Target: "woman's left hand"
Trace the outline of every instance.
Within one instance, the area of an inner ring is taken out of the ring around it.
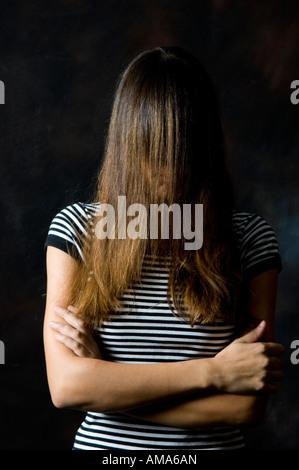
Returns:
[[[76,308],[70,305],[68,308],[58,307],[55,308],[55,313],[65,321],[58,322],[51,321],[49,324],[52,329],[56,332],[55,336],[58,341],[62,343],[80,357],[101,359],[101,354],[92,332],[81,319],[76,316]]]

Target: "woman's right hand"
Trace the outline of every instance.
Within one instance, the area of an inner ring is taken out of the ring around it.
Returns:
[[[243,336],[235,340],[221,351],[212,359],[213,365],[213,382],[216,388],[220,392],[224,392],[242,394],[262,392],[270,393],[276,391],[277,387],[272,383],[281,379],[282,375],[281,369],[284,361],[279,357],[284,353],[284,347],[280,344],[272,342],[260,342],[266,327],[266,322],[262,321],[258,326]]]

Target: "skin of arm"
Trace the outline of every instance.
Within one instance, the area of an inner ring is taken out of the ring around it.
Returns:
[[[47,247],[47,296],[44,326],[44,343],[48,382],[53,403],[60,408],[76,408],[95,411],[118,411],[140,406],[176,396],[180,396],[209,388],[210,361],[202,361],[200,369],[201,373],[195,373],[195,361],[147,365],[121,364],[106,361],[96,358],[79,357],[70,349],[56,339],[49,325],[51,321],[58,320],[54,310],[57,305],[68,305],[70,288],[73,276],[77,267],[77,262],[67,254],[55,247]]]
[[[254,394],[246,395],[227,393],[215,393],[211,394],[202,394],[198,397],[173,401],[153,406],[145,407],[130,411],[126,413],[137,418],[157,423],[185,428],[191,428],[228,425],[255,424],[261,422],[265,414],[268,398],[267,394]],[[266,320],[266,326],[261,341],[274,341],[274,318],[278,277],[278,269],[273,269],[255,276],[246,283],[244,291],[244,310],[257,320]]]
[[[244,379],[243,389],[232,376],[240,377],[240,372],[248,360],[249,349],[255,355],[256,343],[246,344],[239,342],[234,345],[240,358],[245,355],[240,366],[228,351],[217,359],[201,359],[171,363],[142,365],[122,364],[104,361],[98,357],[79,357],[72,349],[56,339],[48,323],[57,320],[54,309],[58,305],[68,305],[69,301],[68,293],[77,264],[69,255],[53,247],[47,247],[47,272],[48,276],[47,297],[44,328],[44,340],[48,379],[51,396],[55,406],[102,412],[125,411],[140,418],[182,427],[196,427],[204,425],[215,425],[215,421],[224,423],[237,419],[243,422],[249,420],[250,411],[257,408],[257,401],[254,395],[245,396],[249,389],[258,389],[255,384],[251,385],[251,377]],[[271,320],[273,313],[269,306],[273,303],[265,300],[270,296],[269,287],[273,288],[274,275],[271,282],[263,276],[263,282],[251,283],[252,294],[248,298],[254,308],[257,303],[261,305],[262,317],[270,321],[266,334],[271,335]],[[254,363],[269,359],[269,355],[273,354],[276,359],[282,352],[280,345],[269,343],[267,355],[259,348]],[[78,329],[74,329],[76,342],[80,343],[82,335]],[[257,302],[260,290],[264,292],[263,301]],[[234,388],[243,395],[235,395],[220,392],[233,392]],[[210,392],[217,394],[203,397],[199,394]],[[257,368],[265,373],[265,366]],[[223,374],[222,368],[231,370]],[[63,322],[64,330],[68,322]],[[190,397],[183,402],[182,397]],[[275,369],[280,368],[275,363]]]

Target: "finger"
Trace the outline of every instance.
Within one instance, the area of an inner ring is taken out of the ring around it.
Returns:
[[[79,348],[81,345],[88,354],[88,357],[99,357],[100,356],[98,345],[94,342],[93,337],[91,340],[90,332],[86,333],[87,332],[82,332],[66,323],[59,322],[55,322],[51,321],[49,324],[51,328],[64,337],[68,337],[71,341],[75,341],[78,345]],[[86,357],[86,354],[82,353],[81,355]]]
[[[273,357],[270,356],[268,360],[267,370],[268,369],[277,369],[277,370],[281,369],[284,365],[284,361],[278,357],[273,356]]]
[[[50,324],[51,328],[57,332],[58,337],[60,336],[64,338],[64,339],[68,338],[69,340],[69,344],[73,345],[74,344],[76,343],[76,348],[81,347],[82,347],[87,351],[89,351],[90,347],[88,340],[88,338],[83,334],[71,326],[64,323],[54,322],[50,322]],[[73,347],[71,349],[75,350],[73,348]]]
[[[281,381],[283,378],[283,373],[279,370],[272,370],[274,371],[269,371],[267,374],[267,380],[268,382],[272,382]]]
[[[77,329],[83,333],[87,332],[87,328],[84,322],[84,321],[79,318],[73,313],[71,312],[66,308],[61,307],[57,306],[55,309],[56,314],[60,316],[62,318],[70,325],[74,328]]]
[[[79,309],[72,305],[69,305],[67,308],[68,310],[76,314],[79,312]]]
[[[68,309],[60,306],[55,306],[54,310],[56,314],[60,316],[60,317],[65,319],[65,317],[68,313]]]
[[[98,347],[96,343],[90,343],[86,337],[80,333],[72,329],[73,331],[70,330],[71,326],[67,331],[65,325],[57,326],[52,328],[57,332],[55,335],[56,339],[62,343],[74,352],[78,356],[83,357],[87,357],[101,359],[101,354]]]
[[[252,343],[258,341],[262,336],[265,330],[266,326],[266,322],[263,320],[253,329],[239,338],[236,339],[235,342]]]
[[[264,344],[263,342],[264,348],[265,355],[266,354],[270,356],[279,356],[283,355],[285,351],[285,347],[282,345],[278,343],[269,342],[265,342]]]
[[[88,340],[85,334],[80,331],[72,326],[68,324],[60,322],[50,322],[50,324],[51,328],[65,336],[66,336],[74,340],[83,345],[86,347],[88,343]]]
[[[273,393],[277,392],[278,388],[275,384],[269,383],[267,383],[263,389],[262,392],[263,394],[263,392],[268,394],[269,393]]]
[[[76,330],[68,324],[60,322],[51,321],[49,324],[52,329],[65,336],[72,338],[74,337]]]
[[[69,349],[73,351],[76,356],[82,357],[86,357],[90,355],[87,349],[83,345],[72,338],[68,336],[64,335],[60,333],[55,333],[55,337],[59,342],[63,344]]]

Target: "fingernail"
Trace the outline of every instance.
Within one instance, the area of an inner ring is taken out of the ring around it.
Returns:
[[[50,327],[54,327],[53,328],[57,327],[57,322],[53,321],[50,321],[49,323]]]
[[[58,306],[57,305],[54,309],[55,311],[58,315],[62,315],[64,313],[64,309],[62,307]]]

